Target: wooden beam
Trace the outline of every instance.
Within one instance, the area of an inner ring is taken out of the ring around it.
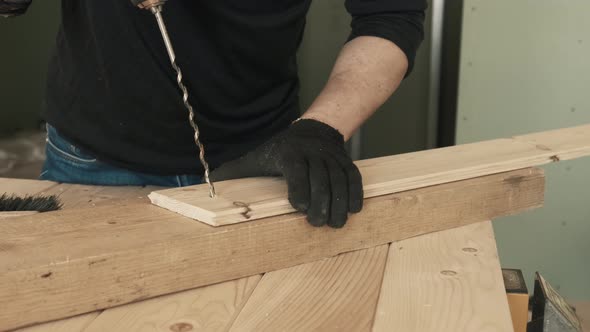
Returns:
[[[459,229],[443,231],[397,242],[391,244],[373,329],[374,332],[389,331],[453,332],[470,331],[513,331],[512,323],[491,222],[487,221],[466,226]]]
[[[98,205],[102,205],[140,200],[147,201],[147,195],[150,191],[150,187],[105,187],[70,184],[58,184],[53,182],[45,181],[17,179],[0,179],[0,185],[10,193],[18,193],[20,195],[42,193],[46,195],[58,195],[63,204],[63,209],[69,209],[87,207],[93,207]],[[70,318],[49,322],[17,330],[14,332],[60,332],[64,331],[81,332],[96,318],[100,315],[100,311],[95,311]],[[2,215],[8,212],[0,213],[0,220],[4,216]]]
[[[550,163],[590,155],[590,125],[582,126],[494,140],[360,161],[356,163],[363,177],[365,198],[373,197],[438,184]],[[294,211],[287,199],[287,189],[283,179],[277,178],[252,178],[220,182],[216,184],[218,197],[211,199],[206,185],[169,189],[153,192],[149,196],[152,203],[191,218],[216,226],[242,222],[287,213]]]
[[[34,215],[38,213],[38,211],[8,211],[6,212],[0,211],[0,220],[11,218]]]
[[[60,185],[54,182],[48,181],[31,180],[23,179],[0,178],[0,195],[4,193],[10,195],[14,194],[20,196],[31,195],[43,192],[51,188]]]
[[[102,311],[97,311],[73,317],[36,325],[31,327],[15,330],[19,332],[88,332],[96,330],[114,332],[125,332],[141,330],[148,326],[160,327],[167,331],[182,331],[192,326],[192,331],[226,331],[231,325],[261,276],[256,275],[239,279],[158,297],[152,299],[120,306]],[[31,191],[25,191],[21,194],[31,194],[47,189],[46,194],[58,194],[66,209],[100,206],[110,204],[140,200],[147,202],[147,195],[152,189],[145,187],[105,187],[65,184],[55,185],[48,189],[47,181],[34,181],[18,179],[0,179],[0,185],[4,188],[24,188]]]
[[[536,169],[525,169],[506,173],[488,176],[368,199],[362,212],[352,216],[344,229],[315,228],[307,224],[302,214],[292,214],[217,228],[200,223],[148,204],[106,206],[83,210],[66,210],[8,219],[0,223],[0,318],[0,331],[66,317],[188,289],[280,269],[359,249],[368,248],[427,233],[455,227],[542,206],[544,183],[543,171]]]

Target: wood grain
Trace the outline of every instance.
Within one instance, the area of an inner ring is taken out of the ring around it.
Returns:
[[[109,187],[68,184],[59,184],[47,181],[26,180],[20,179],[0,179],[0,184],[7,185],[18,190],[20,195],[35,194],[40,192],[50,195],[58,195],[63,205],[63,209],[70,209],[107,204],[126,202],[130,200],[140,200],[147,201],[147,195],[151,190],[151,188],[130,187]],[[59,332],[63,331],[74,332],[81,332],[99,315],[100,311],[93,312],[69,318],[36,325],[31,327],[20,329],[14,332]],[[4,214],[0,213],[0,220]]]
[[[487,221],[466,226],[450,231],[443,231],[397,242],[391,244],[373,329],[374,332],[384,331],[457,332],[465,331],[498,332],[513,331],[508,305],[491,222]]]
[[[97,207],[91,209],[65,210],[9,219],[0,223],[0,302],[0,330],[9,329],[66,317],[146,299],[161,295],[284,268],[355,250],[368,248],[427,233],[456,227],[541,206],[543,200],[544,178],[541,169],[525,169],[368,199],[362,212],[352,216],[344,229],[315,228],[307,224],[302,214],[292,214],[217,228],[200,223],[148,204],[137,204]]]
[[[0,220],[5,219],[17,217],[28,216],[38,213],[38,211],[6,211],[4,212],[0,211]]]
[[[229,327],[248,299],[261,277],[260,275],[240,279],[169,295],[159,297],[110,309],[103,311],[83,332],[112,332],[169,331],[180,332],[189,331],[194,332],[199,331],[203,332],[226,331]]]
[[[147,202],[148,200],[147,196],[153,189],[159,187],[142,187],[120,186],[96,186],[72,184],[64,184],[53,187],[45,192],[48,194],[57,195],[63,203],[63,209],[75,209],[88,208],[107,205],[112,206],[124,204]]]
[[[265,274],[249,301],[229,331],[370,331],[373,320],[389,245],[382,246],[347,253],[331,258]]]
[[[49,181],[28,180],[22,179],[0,178],[0,195],[6,193],[10,195],[13,194],[20,196],[31,195],[39,193],[49,189],[58,185],[57,183]]]
[[[433,185],[555,162],[590,155],[590,125],[582,126],[475,143],[398,155],[360,161],[356,163],[363,176],[364,194],[367,198]],[[293,212],[294,210],[288,202],[286,185],[281,178],[247,178],[216,183],[218,197],[211,199],[207,185],[201,185],[156,191],[148,195],[152,203],[188,217],[215,226],[225,225]]]
[[[96,312],[89,313],[69,318],[46,323],[20,329],[13,331],[14,332],[82,332],[91,322],[95,320],[98,316],[100,312],[96,310]]]

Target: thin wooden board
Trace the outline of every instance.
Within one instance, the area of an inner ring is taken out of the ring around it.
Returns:
[[[103,311],[83,332],[98,332],[107,331],[111,332],[172,331],[182,332],[187,331],[227,331],[227,330],[250,296],[262,276],[256,275],[251,277],[235,280],[174,294],[159,297],[148,300],[117,307]]]
[[[345,252],[372,247],[415,236],[523,211],[542,206],[545,180],[542,171],[537,169],[526,169],[367,199],[363,212],[352,216],[344,229],[315,228],[307,224],[302,214],[292,214],[218,228],[199,223],[148,204],[97,207],[92,209],[59,211],[5,220],[0,225],[0,306],[0,330],[20,327],[155,297],[161,295],[280,269],[336,255]]]
[[[331,258],[265,274],[261,281],[234,323],[230,331],[365,331],[370,331],[381,285],[389,244],[376,247],[347,253]]]
[[[387,331],[453,332],[490,331],[506,332],[513,329],[491,222],[487,221],[466,226],[450,231],[444,231],[396,242],[391,244],[373,329],[374,332]]]
[[[528,167],[590,155],[590,125],[576,127],[513,137],[509,139],[500,139],[425,151],[359,161],[357,165],[363,177],[364,195],[368,198],[418,188]],[[293,212],[294,210],[288,202],[286,185],[281,178],[247,178],[216,183],[217,197],[211,200],[207,185],[168,189],[153,192],[148,196],[153,204],[214,226],[218,226],[236,223]]]

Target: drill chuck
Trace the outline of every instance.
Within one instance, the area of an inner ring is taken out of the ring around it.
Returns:
[[[149,9],[157,7],[159,7],[165,4],[166,0],[131,0],[131,3],[136,6],[143,9]]]

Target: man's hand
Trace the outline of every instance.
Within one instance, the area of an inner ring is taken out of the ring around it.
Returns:
[[[4,16],[7,17],[20,15],[25,13],[30,4],[31,4],[32,0],[0,0],[0,16]]]
[[[294,123],[287,129],[273,137],[253,151],[240,158],[225,164],[212,172],[211,179],[217,181],[243,177],[264,176],[284,176],[287,182],[289,200],[294,208],[307,214],[309,223],[315,226],[327,225],[336,228],[344,227],[349,212],[353,213],[361,211],[363,200],[363,187],[360,173],[345,150],[343,136],[335,129],[321,122],[310,119],[303,119]]]

